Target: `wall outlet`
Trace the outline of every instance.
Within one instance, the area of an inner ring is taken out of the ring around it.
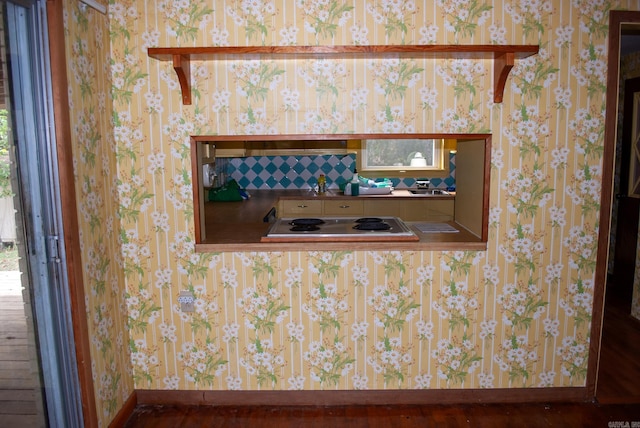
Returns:
[[[180,308],[182,312],[194,312],[194,297],[192,293],[188,291],[181,291],[177,301],[180,303]]]

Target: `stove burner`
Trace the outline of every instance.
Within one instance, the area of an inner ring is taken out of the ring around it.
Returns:
[[[325,223],[322,219],[314,218],[299,218],[291,220],[289,224],[295,227],[296,226],[317,226]],[[313,230],[317,230],[317,227],[316,229]]]
[[[299,225],[292,222],[292,226],[289,230],[296,232],[307,232],[316,231],[320,229],[321,228],[316,225],[308,224]]]
[[[363,217],[365,218],[360,218],[354,221],[357,223],[380,223],[384,221],[380,218],[374,217]]]
[[[392,227],[387,223],[380,220],[379,222],[377,221],[362,222],[352,228],[359,230],[368,231],[375,231],[388,230]]]

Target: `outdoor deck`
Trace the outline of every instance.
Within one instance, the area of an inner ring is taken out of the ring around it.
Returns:
[[[33,351],[30,348],[19,272],[11,271],[0,271],[0,427],[23,427],[27,428],[43,426],[36,402],[38,383],[37,374],[33,373],[31,367],[30,355]]]

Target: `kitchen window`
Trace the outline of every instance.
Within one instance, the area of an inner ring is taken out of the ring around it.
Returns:
[[[444,140],[440,139],[371,139],[362,141],[362,163],[361,167],[362,171],[372,170],[381,171],[401,171],[405,170],[422,171],[427,171],[440,170],[444,169]]]

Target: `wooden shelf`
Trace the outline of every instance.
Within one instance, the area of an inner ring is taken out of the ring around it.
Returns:
[[[470,59],[492,59],[494,63],[493,77],[494,103],[501,103],[507,78],[516,59],[524,58],[538,53],[539,46],[535,45],[383,45],[363,46],[346,45],[342,46],[257,46],[235,47],[182,47],[148,48],[148,56],[161,61],[172,61],[181,87],[183,105],[191,105],[190,70],[190,61],[271,59],[344,58],[422,58],[434,59],[447,58]]]

